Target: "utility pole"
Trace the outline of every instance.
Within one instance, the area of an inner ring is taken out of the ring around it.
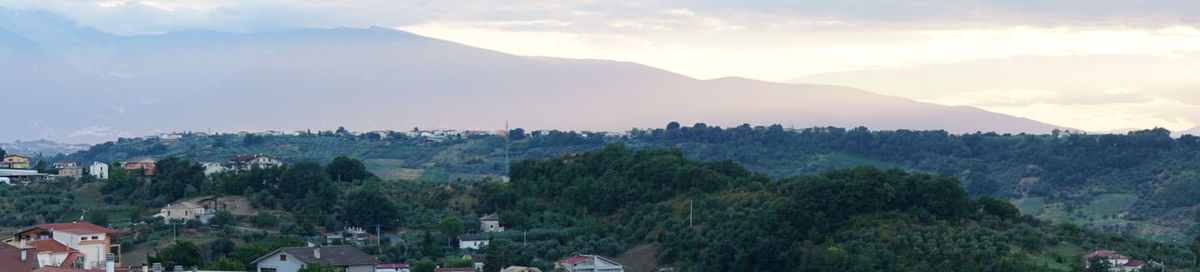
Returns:
[[[688,220],[689,224],[689,228],[692,228],[693,226],[693,222],[694,200],[689,200],[689,215]]]
[[[509,124],[506,120],[505,127],[505,144],[504,148],[505,158],[504,164],[505,170],[505,179],[511,179],[510,172],[510,162],[509,143],[512,136],[508,134],[512,132],[509,128]]]

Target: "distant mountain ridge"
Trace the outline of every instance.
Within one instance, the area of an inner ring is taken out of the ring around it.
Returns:
[[[667,121],[698,122],[724,126],[777,123],[792,127],[829,126],[868,126],[874,129],[942,129],[958,133],[981,131],[1045,133],[1061,127],[970,107],[949,107],[836,86],[774,83],[735,78],[699,80],[644,65],[625,62],[517,56],[425,37],[388,28],[298,30],[268,33],[236,34],[202,31],[175,32],[157,35],[117,36],[82,27],[49,13],[0,10],[0,82],[6,82],[5,96],[17,97],[5,107],[15,115],[0,120],[0,127],[14,128],[0,140],[45,139],[69,142],[94,142],[169,131],[208,131],[328,129],[339,125],[358,130],[385,129],[405,130],[413,126],[500,129],[506,121],[520,127],[589,130],[622,130],[659,125]]]

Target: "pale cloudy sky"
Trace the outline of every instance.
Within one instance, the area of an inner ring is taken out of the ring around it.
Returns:
[[[425,1],[364,0],[179,0],[138,1],[134,0],[0,0],[1,7],[52,11],[101,30],[121,34],[157,33],[174,30],[205,29],[244,32],[304,28],[388,26],[428,36],[521,55],[609,59],[642,63],[702,79],[733,76],[783,82],[830,83],[944,104],[967,105],[1092,131],[1159,126],[1181,131],[1200,124],[1200,55],[1200,0],[868,0],[622,1],[527,1],[499,0]]]

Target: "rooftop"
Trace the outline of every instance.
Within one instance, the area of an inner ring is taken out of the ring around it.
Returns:
[[[378,262],[376,258],[365,253],[352,246],[341,245],[339,246],[301,247],[290,247],[282,248],[256,259],[253,263],[257,263],[264,258],[274,255],[279,251],[292,256],[296,259],[306,263],[319,263],[324,265],[333,266],[375,265]],[[316,251],[320,249],[320,258],[316,258]]]
[[[84,234],[105,233],[107,234],[116,233],[116,231],[111,229],[99,226],[91,223],[83,222],[79,222],[75,223],[42,224],[35,227],[47,230],[59,231],[78,234]]]

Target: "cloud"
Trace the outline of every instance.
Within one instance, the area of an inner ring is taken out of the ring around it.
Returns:
[[[234,31],[268,31],[288,28],[327,27],[400,26],[439,21],[563,21],[571,24],[557,26],[560,30],[587,31],[628,31],[631,25],[646,30],[687,30],[693,27],[712,27],[716,24],[752,29],[771,30],[840,28],[867,29],[918,29],[983,28],[1021,26],[1044,27],[1108,27],[1159,28],[1177,25],[1195,25],[1199,19],[1189,12],[1200,9],[1200,2],[1185,0],[1159,0],[1152,4],[1130,0],[1076,0],[1054,1],[1030,0],[934,0],[912,1],[881,0],[837,1],[814,0],[686,1],[514,1],[492,0],[436,1],[350,0],[333,1],[299,0],[0,0],[0,6],[21,9],[45,10],[65,15],[83,24],[107,31],[124,34],[147,33],[189,29],[204,29]],[[544,25],[511,25],[510,28],[543,29]]]

